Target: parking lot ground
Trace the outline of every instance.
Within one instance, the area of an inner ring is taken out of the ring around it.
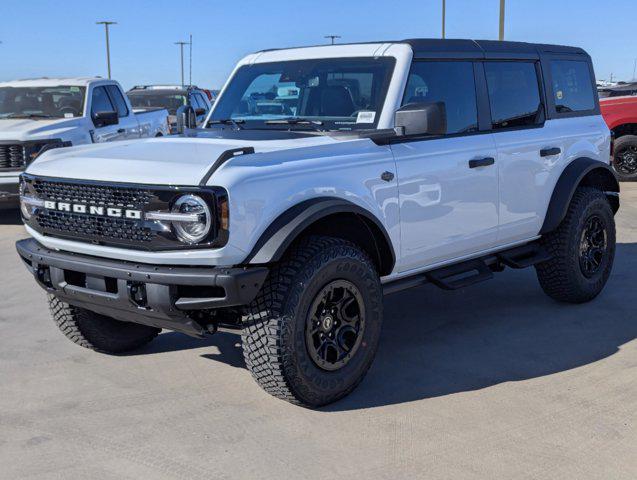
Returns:
[[[592,303],[574,306],[555,303],[541,292],[533,270],[503,272],[493,280],[462,291],[446,292],[429,286],[386,297],[384,331],[377,359],[361,386],[347,399],[319,411],[304,410],[270,397],[259,389],[245,370],[237,337],[226,333],[199,340],[168,332],[144,349],[126,356],[108,356],[85,350],[67,341],[50,320],[44,295],[18,260],[13,243],[25,234],[15,213],[0,215],[0,479],[332,479],[337,478],[394,479],[636,479],[637,473],[637,319],[635,301],[637,278],[637,185],[623,183],[622,208],[618,217],[618,245],[615,269],[604,293]]]

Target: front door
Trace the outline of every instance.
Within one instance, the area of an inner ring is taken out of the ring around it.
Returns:
[[[105,86],[97,86],[93,88],[91,96],[91,118],[93,119],[96,113],[101,112],[107,112],[118,111],[112,102]],[[121,124],[121,118],[120,123],[113,125],[95,126],[93,136],[93,141],[97,143],[113,141],[126,139],[127,135],[126,127]]]
[[[444,102],[447,116],[447,134],[433,138],[415,138],[403,137],[391,146],[397,166],[401,230],[401,256],[400,271],[407,271],[456,259],[491,248],[495,245],[498,229],[498,166],[496,160],[497,153],[492,133],[479,133],[474,68],[472,61],[415,61],[412,67],[405,92],[403,104],[419,102],[423,103]]]

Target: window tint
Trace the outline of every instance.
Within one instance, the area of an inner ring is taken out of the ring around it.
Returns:
[[[557,112],[561,113],[566,112],[572,112],[592,110],[595,106],[593,87],[588,63],[580,61],[574,61],[561,60],[557,61],[551,61],[551,70],[553,93]]]
[[[484,62],[485,70],[489,94],[492,120],[492,128],[496,129],[532,125],[542,122],[542,112],[538,81],[535,64],[528,62]]]
[[[120,118],[128,116],[128,108],[124,99],[118,87],[114,85],[109,85],[106,87],[109,93],[112,100],[115,104],[116,109]]]
[[[412,66],[403,100],[403,105],[410,103],[426,103],[445,102],[448,134],[474,132],[478,127],[476,97],[473,64],[469,62],[448,62],[415,62]]]
[[[92,97],[91,110],[91,114],[93,115],[98,112],[113,111],[115,110],[110,100],[104,87],[97,87],[93,89]]]

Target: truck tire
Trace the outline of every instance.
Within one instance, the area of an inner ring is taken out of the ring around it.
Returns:
[[[613,152],[613,165],[617,178],[621,181],[637,181],[637,135],[626,135],[618,138],[614,141]]]
[[[256,299],[250,304],[243,319],[242,341],[245,362],[253,377],[264,390],[274,396],[292,403],[308,407],[317,407],[331,403],[347,395],[362,381],[374,358],[380,337],[382,318],[382,290],[378,272],[367,254],[349,241],[329,237],[316,236],[307,238],[294,247],[284,260],[273,268]]]
[[[153,340],[162,329],[133,323],[119,321],[63,302],[54,296],[49,294],[48,299],[51,314],[55,323],[65,336],[73,342],[85,348],[111,354],[127,352],[138,348]]]
[[[612,269],[616,246],[615,225],[613,212],[605,195],[598,189],[587,187],[579,187],[572,198],[567,215],[556,230],[542,237],[541,242],[553,258],[536,266],[537,276],[544,292],[555,300],[572,303],[581,303],[589,301],[596,297],[604,287]]]

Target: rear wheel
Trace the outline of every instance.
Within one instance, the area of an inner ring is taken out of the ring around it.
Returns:
[[[586,302],[596,297],[605,286],[613,265],[615,250],[615,226],[613,212],[603,192],[589,187],[581,187],[576,190],[565,218],[556,230],[542,237],[542,243],[553,258],[536,266],[537,275],[542,288],[549,296],[559,301],[574,303]]]
[[[637,181],[637,136],[633,135],[625,135],[615,140],[614,144],[613,167],[619,180],[626,181]]]
[[[272,269],[260,293],[249,307],[243,325],[243,348],[246,365],[259,385],[270,394],[293,403],[311,407],[318,407],[335,401],[347,395],[360,383],[372,363],[379,340],[382,320],[382,292],[378,273],[369,257],[355,245],[344,240],[326,237],[311,237],[295,247],[285,260]]]
[[[121,353],[136,349],[150,342],[157,336],[162,329],[133,323],[119,321],[63,302],[50,294],[48,298],[51,315],[57,326],[68,339],[82,347],[106,353]]]

